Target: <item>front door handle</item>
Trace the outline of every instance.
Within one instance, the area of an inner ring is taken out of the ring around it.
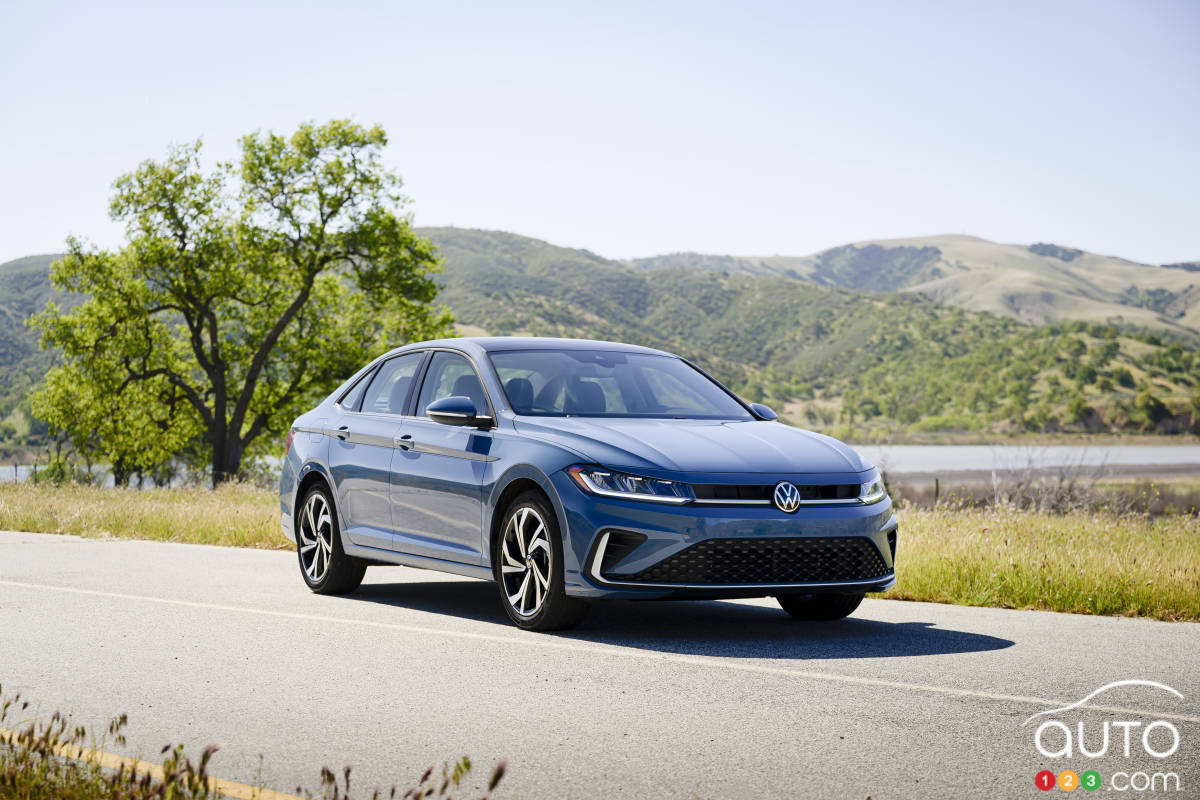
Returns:
[[[411,434],[404,434],[394,436],[394,445],[400,449],[407,451],[412,447],[413,443]]]
[[[349,429],[347,425],[342,425],[337,429],[337,433],[336,435],[338,439],[343,441],[347,440],[349,433]]]

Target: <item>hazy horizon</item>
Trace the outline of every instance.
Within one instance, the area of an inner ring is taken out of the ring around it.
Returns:
[[[1200,6],[1184,2],[1011,4],[995,9],[936,3],[844,7],[768,2],[725,8],[715,4],[530,6],[272,3],[104,7],[48,2],[0,9],[7,47],[0,53],[0,101],[10,121],[0,132],[0,261],[62,250],[68,233],[115,247],[122,233],[106,216],[111,182],[146,158],[162,158],[169,144],[203,138],[211,159],[232,157],[238,135],[259,129],[289,132],[300,121],[344,117],[385,126],[391,138],[386,160],[405,178],[416,225],[503,230],[620,259],[679,252],[800,256],[856,241],[962,233],[1004,243],[1050,242],[1147,264],[1200,260],[1194,187],[1200,184],[1200,47]]]

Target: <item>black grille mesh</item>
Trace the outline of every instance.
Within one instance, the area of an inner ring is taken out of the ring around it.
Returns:
[[[605,575],[615,580],[650,583],[715,585],[724,584],[774,584],[870,580],[886,576],[890,572],[878,549],[869,539],[858,537],[813,538],[717,539],[698,543],[634,575]]]
[[[751,500],[770,501],[773,496],[775,485],[694,484],[693,489],[697,499],[713,501],[728,500]],[[859,496],[860,484],[808,485],[810,484],[795,484],[801,499],[811,501],[837,499],[853,499]]]

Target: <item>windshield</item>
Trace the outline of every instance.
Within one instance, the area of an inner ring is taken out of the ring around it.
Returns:
[[[517,414],[539,416],[575,416],[749,420],[753,418],[741,404],[714,382],[679,358],[663,355],[605,351],[567,350],[515,350],[490,353],[490,358],[499,376],[509,403]]]

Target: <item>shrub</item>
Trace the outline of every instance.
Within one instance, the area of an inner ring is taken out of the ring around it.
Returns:
[[[87,483],[88,476],[81,470],[76,470],[71,462],[66,457],[58,456],[53,458],[45,467],[39,469],[32,476],[33,482],[41,484],[51,484],[60,486],[74,482],[79,483]]]
[[[1082,394],[1076,393],[1072,397],[1068,403],[1066,409],[1065,418],[1067,422],[1074,423],[1081,423],[1087,419],[1094,413],[1092,408],[1088,405]]]
[[[1170,412],[1162,401],[1147,389],[1140,392],[1135,399],[1134,404],[1135,418],[1142,422],[1145,427],[1150,428],[1170,416]]]

